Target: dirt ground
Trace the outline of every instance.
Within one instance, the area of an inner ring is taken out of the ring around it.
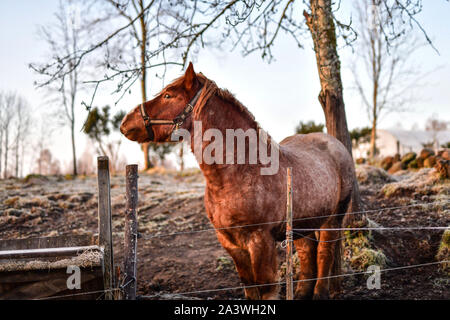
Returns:
[[[192,172],[181,176],[174,173],[141,173],[139,179],[138,294],[156,299],[196,298],[207,299],[244,299],[243,289],[237,289],[195,293],[192,291],[237,287],[241,285],[231,259],[218,242],[206,215],[203,203],[204,181],[200,172]],[[0,181],[0,239],[91,233],[97,233],[97,182],[95,177],[83,177],[68,181],[63,177],[36,177],[25,181],[12,179]],[[430,170],[417,173],[400,172],[393,177],[363,165],[358,171],[364,210],[373,210],[366,214],[372,225],[388,227],[423,226],[450,226],[450,182],[430,178],[433,174]],[[450,277],[437,265],[381,273],[381,290],[368,290],[366,284],[366,276],[360,274],[343,277],[343,290],[336,299],[450,299]],[[367,234],[368,246],[385,257],[385,269],[415,264],[434,262],[443,231],[414,230],[374,232]],[[116,264],[121,264],[124,221],[125,183],[123,174],[111,177],[115,260]],[[350,274],[357,272],[358,265],[346,258],[343,273]],[[377,210],[381,208],[419,204],[434,203],[426,206],[414,206],[392,210]],[[283,261],[285,252],[279,245],[280,266]],[[284,285],[279,292],[284,298]],[[197,233],[188,233],[196,230],[205,230]]]

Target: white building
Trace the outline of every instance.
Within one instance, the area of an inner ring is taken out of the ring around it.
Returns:
[[[388,156],[392,156],[397,153],[403,155],[408,152],[414,152],[418,153],[423,149],[425,145],[433,145],[433,149],[438,149],[443,144],[450,142],[450,131],[439,131],[435,132],[431,131],[422,131],[416,130],[412,131],[402,130],[381,130],[377,130],[377,135],[376,146],[379,152],[378,156],[383,157]],[[355,148],[353,148],[353,155],[354,159],[361,158],[367,158],[370,147],[370,142],[366,143],[361,143]]]

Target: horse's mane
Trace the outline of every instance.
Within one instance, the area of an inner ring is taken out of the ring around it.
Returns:
[[[199,98],[193,111],[194,118],[198,119],[200,114],[207,104],[210,98],[214,95],[236,107],[242,114],[250,120],[254,122],[256,126],[256,130],[262,129],[263,130],[259,124],[255,119],[254,115],[239,101],[236,98],[233,94],[226,89],[222,89],[217,86],[215,82],[209,79],[201,73],[196,73],[197,77],[203,86],[202,91]],[[173,85],[176,86],[182,85],[184,79],[184,75],[183,75],[172,82],[169,86]],[[271,136],[267,132],[268,141],[272,140]]]
[[[215,82],[207,78],[201,73],[196,76],[201,80],[199,81],[203,84],[203,88],[195,109],[194,110],[194,116],[197,117],[202,111],[207,104],[210,98],[214,95],[227,102],[233,105],[245,116],[250,120],[255,122],[259,129],[259,124],[255,120],[254,116],[241,102],[237,100],[233,94],[226,89],[222,89],[217,86]]]

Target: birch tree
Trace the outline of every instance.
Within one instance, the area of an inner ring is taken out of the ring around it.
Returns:
[[[26,146],[25,146],[29,131],[29,127],[31,120],[31,111],[29,106],[23,97],[18,97],[14,110],[15,110],[14,123],[13,121],[14,131],[14,148],[15,164],[14,168],[15,172],[15,177],[21,176],[21,172],[20,168],[23,167],[23,159],[25,155]]]
[[[391,112],[399,112],[407,110],[409,105],[414,99],[414,91],[422,81],[423,75],[412,60],[415,51],[422,46],[415,35],[410,33],[406,36],[390,40],[383,35],[383,29],[389,24],[392,19],[399,19],[399,17],[390,17],[388,11],[375,0],[358,0],[355,4],[355,11],[357,15],[359,26],[359,36],[356,46],[355,54],[357,58],[351,69],[353,74],[356,89],[367,112],[371,127],[369,157],[373,159],[376,155],[376,132],[378,125],[382,118]]]
[[[11,173],[9,170],[10,151],[12,146],[11,137],[12,139],[12,122],[14,118],[15,114],[15,109],[17,105],[18,101],[18,94],[11,92],[4,94],[3,101],[3,127],[2,125],[3,133],[3,141],[4,155],[3,172],[3,176],[6,180]]]
[[[3,145],[4,127],[5,105],[4,97],[4,93],[2,92],[0,92],[0,179],[2,175],[2,167]]]
[[[68,127],[70,131],[72,160],[73,166],[72,170],[73,175],[77,176],[77,166],[75,126],[76,122],[76,104],[82,81],[80,77],[84,63],[72,58],[66,59],[73,52],[79,52],[82,45],[82,39],[85,39],[85,31],[80,24],[79,12],[71,10],[66,2],[60,1],[57,13],[55,12],[56,24],[45,26],[40,29],[40,34],[42,38],[47,44],[52,56],[52,65],[55,66],[63,64],[67,64],[70,71],[61,76],[52,75],[49,71],[46,64],[33,63],[29,66],[43,78],[42,82],[37,82],[38,87],[44,87],[52,98],[51,102],[58,108],[53,116],[61,121],[62,127]],[[52,79],[50,81],[46,80],[48,76]]]

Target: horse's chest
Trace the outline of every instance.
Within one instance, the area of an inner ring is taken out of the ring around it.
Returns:
[[[246,192],[243,190],[235,190],[231,191],[225,190],[216,191],[207,189],[205,193],[205,208],[209,218],[215,227],[225,227],[245,223],[250,223],[252,219],[256,217],[261,209],[259,207],[258,202],[255,198],[253,192]]]

